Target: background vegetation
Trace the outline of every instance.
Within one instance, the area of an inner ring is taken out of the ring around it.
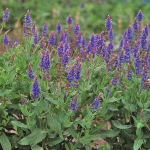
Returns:
[[[2,0],[0,3],[0,10],[5,10],[8,6],[10,14],[10,19],[7,25],[7,29],[11,28],[14,33],[16,32],[22,36],[22,25],[24,21],[24,14],[29,8],[32,20],[35,20],[37,25],[38,31],[42,32],[42,28],[46,20],[48,23],[49,34],[53,29],[55,32],[58,19],[63,26],[63,30],[67,28],[66,23],[66,17],[71,13],[73,20],[74,24],[76,20],[79,23],[84,35],[85,33],[88,39],[92,33],[96,33],[100,34],[105,28],[105,20],[109,14],[113,21],[113,27],[115,38],[115,42],[121,39],[121,37],[124,31],[128,26],[128,25],[133,23],[134,18],[137,14],[137,12],[141,9],[144,15],[143,25],[147,23],[150,16],[149,9],[150,11],[150,1],[148,0],[110,0],[54,0],[44,0],[40,1],[34,0]],[[13,34],[12,39],[14,35]]]

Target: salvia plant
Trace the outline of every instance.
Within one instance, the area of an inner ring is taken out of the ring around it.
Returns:
[[[6,52],[0,55],[0,149],[7,150],[21,149],[44,150],[82,150],[101,149],[106,150],[110,149],[117,150],[145,150],[150,149],[150,104],[149,93],[150,89],[149,85],[150,69],[150,42],[148,41],[149,33],[149,26],[142,23],[143,15],[141,9],[138,13],[132,24],[128,26],[120,40],[117,50],[115,49],[114,42],[114,36],[112,24],[112,20],[109,15],[105,21],[106,30],[99,33],[92,33],[90,37],[90,41],[86,41],[86,36],[82,34],[79,23],[73,21],[71,15],[66,18],[67,29],[63,29],[59,20],[56,26],[56,31],[50,31],[47,20],[41,29],[44,30],[40,36],[35,23],[33,22],[28,9],[23,26],[23,41],[18,42],[16,33],[13,40],[8,37],[8,31],[0,35],[0,39]],[[3,12],[3,17],[0,30],[1,34],[9,19],[9,11],[8,8]],[[94,144],[98,138],[104,139],[108,143],[104,145]],[[73,38],[69,36],[72,31]]]

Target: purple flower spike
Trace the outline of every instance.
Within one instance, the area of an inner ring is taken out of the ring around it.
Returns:
[[[57,33],[60,34],[61,32],[61,25],[59,20],[56,26]]]
[[[111,82],[113,85],[117,85],[118,81],[118,76],[119,72],[117,71],[115,75],[115,78],[114,76],[112,80],[111,81]]]
[[[62,62],[64,65],[65,68],[69,62],[69,50],[68,48],[64,55],[62,61]]]
[[[108,39],[113,41],[114,40],[114,36],[112,26],[108,34]]]
[[[35,101],[36,98],[40,98],[40,93],[39,95],[40,91],[38,80],[38,76],[36,74],[35,81],[34,79],[32,90],[33,94],[33,98]]]
[[[29,24],[30,26],[32,22],[30,17],[29,10],[28,8],[27,13],[25,16],[25,28],[26,30],[29,26]]]
[[[34,35],[34,43],[35,45],[38,44],[38,37],[37,30],[35,30],[33,37]]]
[[[81,67],[81,63],[76,67],[76,71],[75,76],[76,80],[79,80],[80,79]]]
[[[31,35],[35,35],[34,34],[36,30],[36,25],[35,27],[36,22],[34,22],[32,27],[31,30]]]
[[[76,22],[73,28],[74,33],[77,37],[78,32],[79,34],[80,28],[80,27],[78,23]]]
[[[45,50],[43,50],[41,54],[41,58],[40,67],[43,68],[44,66],[45,53]]]
[[[120,68],[121,68],[121,67],[124,62],[124,51],[122,50],[119,56],[119,64],[118,64]]]
[[[143,29],[141,37],[141,47],[142,49],[146,49],[147,39],[147,38],[146,34],[145,29]]]
[[[63,49],[63,42],[61,42],[58,47],[57,50],[57,55],[59,56],[63,56],[63,52],[64,54]]]
[[[82,42],[81,46],[82,44],[82,48],[84,48],[86,45],[86,40],[85,35],[83,35]]]
[[[70,103],[69,108],[70,109],[72,110],[76,110],[77,108],[77,100],[73,98]]]
[[[99,108],[100,102],[102,100],[100,100],[102,93],[100,93],[98,97],[95,99],[94,100],[92,104],[92,108],[95,110],[97,110],[98,106]]]
[[[69,81],[70,84],[73,80],[74,82],[75,74],[75,66],[73,65],[69,72],[68,76],[67,74],[67,79],[65,80]]]
[[[133,56],[135,59],[138,52],[140,47],[139,46],[138,42],[136,40],[135,43],[133,47]]]
[[[29,62],[28,67],[28,71],[27,69],[28,74],[28,78],[34,78],[33,71],[31,68],[31,64]]]
[[[46,70],[48,72],[49,69],[51,64],[50,63],[50,58],[49,51],[47,49],[46,54],[44,60],[43,72],[44,71]]]
[[[139,74],[140,76],[141,72],[140,74],[141,68],[141,62],[140,53],[138,51],[134,62],[135,70],[135,74]]]
[[[8,48],[9,46],[9,39],[7,34],[4,34],[3,39],[3,47],[5,50],[5,44]]]
[[[86,48],[86,53],[90,53],[92,49],[91,45],[91,41],[90,40]]]
[[[129,63],[131,58],[131,51],[130,46],[128,40],[125,47],[124,45],[125,49],[125,62]]]
[[[146,64],[143,68],[142,76],[141,80],[142,86],[142,91],[144,88],[144,83],[147,79],[148,73]]]
[[[137,15],[137,20],[139,21],[143,20],[143,18],[142,11],[140,10]]]
[[[43,37],[45,37],[48,32],[47,27],[47,21],[46,21],[43,27],[43,35],[42,33]]]
[[[80,46],[81,44],[82,32],[81,30],[80,33],[79,32],[78,37],[76,41],[76,46]]]
[[[27,30],[25,26],[25,23],[23,23],[23,34],[25,38],[28,34]]]
[[[134,19],[133,28],[134,30],[138,30],[138,24],[136,18]]]
[[[110,31],[112,24],[112,18],[111,20],[109,15],[108,15],[106,20],[105,21],[105,26],[108,32],[109,31]]]
[[[66,21],[67,24],[70,25],[72,24],[72,20],[71,15],[69,15]]]
[[[54,31],[51,31],[50,35],[49,33],[49,39],[48,40],[49,46],[52,45],[54,46],[55,44],[55,36]]]
[[[6,9],[3,13],[3,19],[1,19],[5,22],[8,22],[9,18],[9,14],[8,9],[7,7]]]
[[[145,28],[145,32],[147,38],[148,37],[149,31],[148,22],[144,28]]]
[[[17,46],[18,46],[17,33],[15,33],[14,40],[12,44],[12,47]]]
[[[93,32],[90,38],[91,44],[92,49],[95,45],[95,34]]]
[[[123,46],[123,37],[120,41],[119,48],[118,47],[119,55],[121,51]]]
[[[127,30],[127,36],[129,41],[132,40],[133,40],[133,33],[131,25],[130,24]]]
[[[130,81],[131,81],[132,77],[132,70],[130,68],[130,64],[128,62],[128,68],[126,72],[127,72],[127,80]]]

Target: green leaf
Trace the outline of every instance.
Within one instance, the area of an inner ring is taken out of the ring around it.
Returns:
[[[111,103],[116,102],[120,100],[120,98],[117,98],[113,97],[107,100],[109,101],[106,102]]]
[[[25,137],[21,140],[19,142],[20,145],[30,145],[34,143],[35,144],[40,142],[46,137],[46,133],[42,133],[42,129],[37,129],[39,128],[36,129],[29,135]]]
[[[117,120],[112,120],[112,124],[117,128],[122,129],[127,129],[132,127],[132,125],[128,125],[127,127],[127,125],[123,125]]]
[[[65,143],[65,146],[66,150],[69,150],[69,146]]]
[[[118,111],[118,110],[115,105],[109,105],[108,108],[109,110],[114,111]]]
[[[52,129],[57,132],[59,133],[61,130],[61,125],[58,117],[55,113],[53,114],[48,114],[47,117],[47,122],[48,124],[51,128]]]
[[[33,150],[43,150],[43,148],[38,145],[32,145],[31,148]]]
[[[84,137],[79,141],[83,144],[88,144],[93,140],[95,140],[101,137],[101,134],[96,134],[98,135],[89,135],[89,137],[87,138]]]
[[[90,148],[89,144],[86,144],[84,145],[86,150],[91,150],[91,146]]]
[[[11,121],[12,124],[22,128],[26,128],[29,129],[29,126],[24,124],[19,121]]]
[[[7,136],[6,136],[4,132],[3,131],[1,135],[0,133],[0,142],[3,149],[4,150],[11,150],[11,145],[9,140]]]
[[[77,139],[77,134],[74,128],[74,126],[72,126],[68,129],[69,133],[73,136],[72,137]]]
[[[135,139],[133,148],[134,150],[138,150],[143,143],[143,139],[137,139],[139,138]]]
[[[2,91],[1,89],[0,96],[2,96],[9,95],[12,90],[4,89]]]
[[[52,99],[53,98],[47,97],[46,98],[47,100],[56,105],[60,105],[61,104],[57,101]]]
[[[150,138],[150,134],[146,134],[148,135],[144,135],[144,138]]]
[[[49,146],[52,146],[60,143],[65,139],[61,139],[59,136],[58,138],[54,138],[56,139],[50,141]]]
[[[1,76],[0,79],[0,83],[2,83],[3,87],[6,83],[6,79],[5,78]]]
[[[100,134],[101,136],[101,138],[112,137],[114,137],[118,135],[120,131],[121,130],[99,130],[101,131],[96,131],[95,134]]]

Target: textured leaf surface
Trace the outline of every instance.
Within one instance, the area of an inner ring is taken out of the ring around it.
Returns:
[[[11,146],[10,142],[8,138],[3,131],[1,135],[0,133],[0,142],[2,146],[3,150],[11,150]]]
[[[19,144],[24,145],[29,145],[35,143],[35,144],[40,142],[46,137],[46,133],[42,133],[42,130],[40,129],[35,129],[32,133],[21,140],[20,139]]]
[[[43,150],[43,148],[37,145],[32,145],[31,148],[33,150]]]
[[[136,139],[134,142],[133,150],[134,148],[134,150],[138,150],[143,143],[143,139]]]
[[[122,129],[127,129],[133,127],[130,125],[126,126],[128,125],[123,125],[117,120],[112,120],[113,125],[117,128]]]
[[[99,138],[100,137],[102,136],[99,134],[97,135],[91,135],[87,138],[83,138],[79,141],[83,144],[87,144],[91,142],[93,140],[95,140]]]
[[[49,143],[49,146],[52,146],[60,143],[64,140],[63,139],[62,140],[59,136],[58,138],[56,138]]]
[[[14,124],[19,127],[25,128],[29,128],[29,126],[22,123],[18,121],[11,121],[12,124]]]
[[[55,114],[48,114],[47,117],[47,122],[48,124],[51,128],[52,129],[57,132],[60,132],[61,128],[61,126],[58,116]]]

